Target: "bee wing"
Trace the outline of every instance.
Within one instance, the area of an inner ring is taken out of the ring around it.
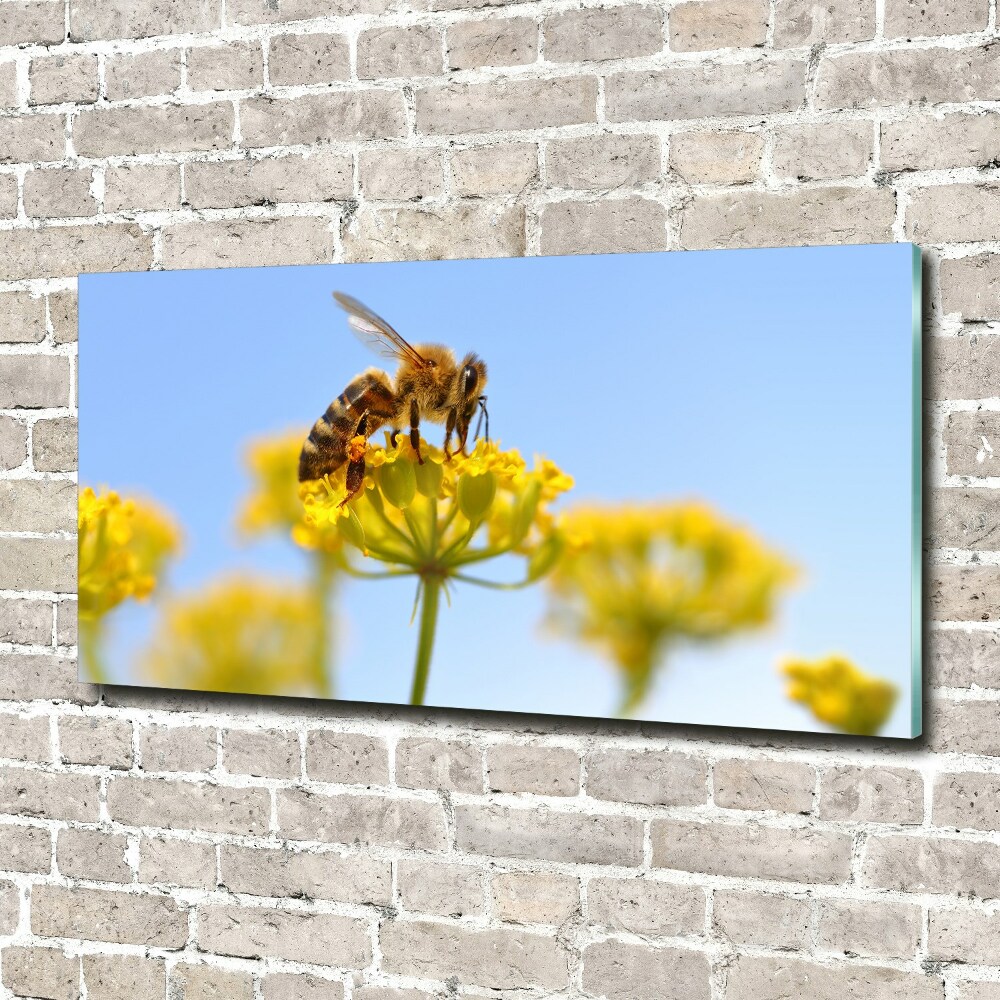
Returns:
[[[334,292],[333,296],[336,301],[348,314],[348,324],[359,339],[381,356],[407,361],[417,367],[425,367],[427,362],[391,325],[358,300],[342,292]]]

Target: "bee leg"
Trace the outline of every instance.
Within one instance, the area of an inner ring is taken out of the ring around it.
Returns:
[[[402,431],[398,428],[392,428],[390,432],[390,442],[393,447],[395,447],[398,439]]]
[[[363,489],[366,465],[365,456],[367,437],[367,423],[368,411],[366,410],[361,416],[348,448],[349,460],[346,475],[346,495],[338,506],[343,507]]]
[[[445,460],[448,461],[451,459],[452,455],[450,451],[450,442],[451,436],[454,431],[456,422],[457,412],[455,408],[449,411],[446,423],[446,432],[444,442],[444,450]]]
[[[419,464],[423,464],[423,460],[420,450],[419,419],[419,409],[416,399],[411,399],[410,408],[410,438],[411,444],[417,456]]]

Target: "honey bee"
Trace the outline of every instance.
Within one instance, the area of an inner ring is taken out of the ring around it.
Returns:
[[[475,353],[468,353],[459,364],[450,348],[435,344],[410,345],[390,324],[351,296],[334,291],[333,298],[348,314],[348,324],[359,338],[380,355],[396,359],[399,366],[394,379],[380,369],[370,368],[355,377],[314,424],[300,452],[298,481],[321,479],[348,461],[346,480],[347,494],[340,506],[345,505],[363,486],[365,467],[365,441],[377,430],[388,423],[394,444],[405,421],[409,423],[411,443],[421,464],[419,427],[421,419],[445,425],[444,451],[447,460],[451,458],[450,444],[453,433],[457,435],[459,450],[464,455],[471,421],[478,407],[486,421],[486,440],[490,436],[485,395],[481,394],[487,379],[486,365]]]

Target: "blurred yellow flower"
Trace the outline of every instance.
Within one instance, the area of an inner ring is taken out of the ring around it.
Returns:
[[[789,680],[787,691],[788,697],[807,706],[819,720],[844,732],[859,735],[875,735],[888,718],[899,694],[897,687],[888,681],[866,674],[846,657],[832,655],[813,662],[791,659],[782,664],[781,671]]]
[[[676,640],[713,640],[766,625],[772,617],[777,596],[796,576],[793,566],[747,529],[726,520],[703,502],[633,505],[593,505],[569,511],[559,519],[566,550],[548,579],[552,604],[549,620],[560,632],[600,648],[622,672],[624,687],[622,715],[634,711],[648,692],[656,669],[668,649]]]
[[[239,578],[217,580],[202,591],[173,599],[165,605],[161,621],[144,658],[144,670],[152,681],[173,687],[213,691],[235,691],[255,694],[327,696],[326,666],[322,657],[323,609],[314,594],[298,585]]]
[[[89,486],[80,491],[78,508],[79,594],[79,615],[82,620],[98,619],[128,598],[143,600],[153,591],[166,558],[178,550],[180,538],[179,530],[167,515],[149,502],[122,498],[114,491],[97,493]]]
[[[421,464],[406,435],[399,435],[394,446],[386,434],[384,447],[356,439],[357,448],[365,448],[366,470],[363,490],[346,505],[346,465],[324,479],[303,484],[300,489],[306,525],[322,537],[333,531],[357,551],[392,568],[372,574],[349,566],[347,572],[369,577],[414,575],[419,578],[418,602],[422,601],[420,635],[411,702],[423,703],[441,588],[454,580],[503,589],[530,585],[550,570],[562,546],[548,505],[572,486],[572,479],[547,460],[538,460],[531,469],[516,450],[502,451],[496,443],[479,439],[469,456],[455,455],[446,461],[442,450],[421,441]],[[468,575],[467,567],[510,553],[525,559],[523,579],[514,583],[500,583]]]

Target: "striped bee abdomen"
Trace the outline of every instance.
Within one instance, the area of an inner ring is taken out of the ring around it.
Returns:
[[[300,481],[317,479],[336,470],[346,461],[349,442],[359,432],[368,436],[394,417],[398,408],[397,399],[384,372],[369,370],[355,378],[331,404],[313,426],[300,454],[298,477]],[[365,427],[358,426],[366,414]]]

